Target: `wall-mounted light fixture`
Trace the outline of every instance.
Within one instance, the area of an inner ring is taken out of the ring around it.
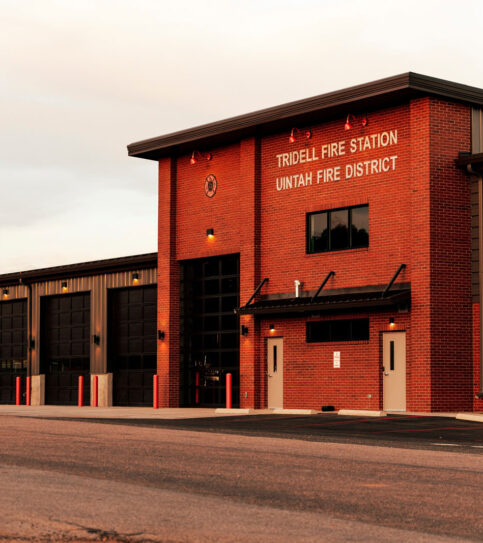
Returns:
[[[67,292],[68,288],[67,283],[67,281],[62,281],[61,286],[63,292]]]
[[[241,325],[240,334],[245,337],[249,335],[248,334],[249,330],[247,326],[243,325]]]
[[[390,328],[393,328],[395,325],[395,321],[393,317],[389,318],[389,324]]]
[[[346,119],[345,126],[344,124],[344,129],[347,131],[351,129],[352,129],[354,121],[356,121],[356,116],[349,114]],[[367,127],[369,123],[368,117],[365,113],[361,118],[361,124],[363,128]]]
[[[138,272],[134,272],[132,275],[132,283],[135,285],[139,283],[139,274]]]
[[[98,334],[94,334],[92,337],[92,340],[93,344],[98,345],[100,345],[100,336]]]
[[[158,340],[164,340],[165,338],[165,332],[161,330],[158,330],[157,333]]]
[[[355,120],[355,116],[351,114],[350,113],[347,117],[344,127],[345,130],[347,131],[351,129],[352,127],[352,122],[356,121]]]
[[[270,324],[269,327],[270,332],[274,332],[275,330],[275,326],[274,324]]]
[[[202,153],[198,151],[194,150],[196,151],[193,151],[190,159],[190,164],[192,165],[197,164],[198,160],[203,159],[207,161],[211,161],[213,157],[211,153]]]
[[[9,294],[9,290],[6,288],[4,288],[2,292],[4,300],[5,299],[7,299]]]
[[[214,229],[212,228],[210,228],[206,230],[206,235],[208,238],[209,239],[213,239],[214,237]]]
[[[294,143],[296,140],[298,135],[305,137],[306,139],[310,139],[312,135],[310,130],[305,130],[303,131],[297,128],[292,128],[291,133],[289,139],[289,143]]]

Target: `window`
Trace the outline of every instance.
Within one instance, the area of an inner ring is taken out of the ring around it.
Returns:
[[[312,321],[306,323],[306,340],[308,343],[319,342],[363,341],[369,340],[369,318],[351,319],[327,321]]]
[[[356,248],[368,247],[369,243],[369,228],[368,205],[339,209],[330,210],[307,214],[307,253],[311,254],[316,253]]]

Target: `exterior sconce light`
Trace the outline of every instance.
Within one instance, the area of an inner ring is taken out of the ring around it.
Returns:
[[[275,326],[274,324],[270,324],[269,326],[270,332],[274,332],[275,330]]]
[[[292,128],[289,140],[290,143],[294,143],[296,140],[296,134],[303,135],[306,139],[310,139],[312,135],[310,130],[302,131],[297,128]]]
[[[197,163],[199,159],[204,159],[207,161],[211,161],[213,157],[211,153],[207,153],[203,154],[198,151],[194,150],[196,151],[193,151],[190,160],[190,164],[193,165]]]
[[[6,288],[4,288],[3,291],[3,298],[6,299],[7,299],[9,294],[9,290]]]
[[[212,228],[210,228],[206,230],[206,234],[208,238],[210,240],[214,238],[214,229]]]
[[[249,330],[247,326],[243,325],[241,325],[241,329],[240,334],[245,337],[249,335],[248,334]]]
[[[139,276],[138,272],[134,272],[132,275],[132,281],[135,285],[139,283]]]
[[[62,281],[61,286],[63,292],[67,292],[68,288],[67,283],[67,281]]]
[[[394,328],[395,324],[395,322],[394,318],[391,317],[389,320],[389,326],[390,328]]]
[[[347,117],[344,127],[345,130],[347,131],[351,129],[352,129],[353,125],[352,123],[356,120],[355,116],[351,114],[350,113]],[[363,128],[367,127],[369,123],[368,117],[367,114],[364,114],[361,119],[361,124]]]
[[[158,340],[164,340],[165,338],[165,332],[160,330],[157,331]]]
[[[100,345],[100,336],[96,334],[95,333],[92,337],[93,344],[98,345]]]
[[[355,116],[351,114],[350,113],[347,117],[346,122],[344,126],[344,129],[347,131],[351,129],[352,127],[351,121],[352,122],[356,121],[355,120]]]

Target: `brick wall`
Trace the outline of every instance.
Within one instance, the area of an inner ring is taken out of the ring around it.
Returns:
[[[426,97],[414,100],[410,104],[369,112],[369,125],[363,129],[358,118],[351,131],[345,132],[343,118],[310,127],[311,140],[299,134],[295,144],[288,143],[289,131],[212,149],[212,161],[199,160],[194,166],[189,164],[189,155],[159,162],[159,326],[169,326],[168,338],[159,347],[160,392],[165,405],[176,405],[179,369],[179,260],[240,252],[240,302],[244,305],[263,276],[270,279],[261,294],[293,293],[295,279],[304,282],[304,290],[315,290],[330,269],[336,272],[325,288],[337,288],[387,284],[401,263],[407,264],[398,281],[412,281],[412,308],[410,314],[370,313],[371,335],[370,342],[334,345],[305,343],[305,319],[278,319],[276,328],[284,336],[285,407],[314,407],[329,403],[341,407],[377,409],[382,408],[381,353],[380,333],[386,329],[390,315],[407,331],[407,410],[430,411],[472,408],[472,327],[470,269],[470,195],[468,178],[453,165],[459,151],[470,150],[469,108]],[[306,213],[349,206],[369,204],[370,248],[306,255]],[[265,339],[268,335],[268,321],[242,315],[241,322],[249,327],[249,335],[240,340],[241,406],[263,408],[266,404]],[[317,183],[317,171],[367,160],[376,160],[395,155],[395,170],[349,179]],[[320,153],[323,145],[345,140],[345,155],[280,168],[277,155],[295,150]],[[350,139],[397,130],[397,145],[350,153]],[[312,172],[312,185],[277,191],[277,177],[303,174],[306,181]],[[218,190],[213,198],[205,197],[204,182],[209,173],[217,176]],[[342,352],[342,366],[339,371],[330,366],[334,349]],[[214,241],[207,240],[206,228],[215,229]]]

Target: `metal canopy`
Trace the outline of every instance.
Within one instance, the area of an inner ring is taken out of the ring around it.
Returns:
[[[283,314],[287,316],[292,315],[347,310],[360,310],[382,308],[393,308],[408,303],[411,297],[411,289],[410,288],[400,288],[392,290],[383,297],[384,288],[380,288],[358,292],[347,292],[326,294],[315,299],[310,297],[267,299],[253,303],[238,310],[240,314],[268,315]]]

